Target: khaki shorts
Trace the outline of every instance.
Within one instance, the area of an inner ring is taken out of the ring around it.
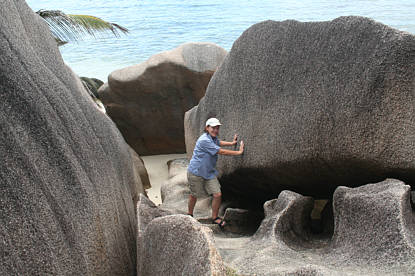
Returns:
[[[201,197],[210,195],[221,192],[221,187],[219,182],[216,177],[212,179],[204,179],[203,177],[197,176],[193,174],[188,171],[187,174],[188,181],[191,194],[195,197]]]

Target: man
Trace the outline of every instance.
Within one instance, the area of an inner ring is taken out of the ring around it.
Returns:
[[[241,140],[239,151],[237,151],[222,149],[223,146],[232,146],[237,144],[237,134],[235,134],[232,142],[221,141],[217,138],[221,124],[217,118],[211,118],[206,121],[205,128],[205,133],[200,136],[197,141],[194,150],[188,169],[188,173],[187,173],[190,191],[188,206],[188,214],[192,216],[197,199],[199,197],[207,194],[213,196],[212,203],[212,218],[214,223],[219,225],[221,228],[225,226],[226,222],[218,216],[219,209],[221,202],[221,189],[220,184],[216,177],[218,173],[215,168],[218,157],[218,154],[225,155],[241,155],[244,150],[244,144]]]

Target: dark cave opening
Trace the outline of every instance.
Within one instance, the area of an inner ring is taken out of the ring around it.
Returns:
[[[380,182],[388,178],[398,179],[411,186],[411,206],[415,211],[415,192],[413,183],[415,183],[415,170],[394,169],[377,167],[373,163],[356,160],[346,160],[348,165],[332,164],[331,169],[327,171],[314,167],[321,164],[313,164],[313,167],[306,166],[307,162],[303,164],[286,164],[281,166],[276,169],[246,169],[238,169],[229,174],[223,174],[219,179],[222,186],[222,192],[224,201],[231,202],[232,208],[239,208],[249,210],[259,214],[264,214],[263,204],[267,201],[277,198],[282,191],[287,190],[295,192],[301,195],[313,197],[315,201],[315,205],[309,216],[310,220],[304,226],[308,230],[310,236],[323,237],[327,237],[331,236],[334,230],[334,222],[332,204],[332,197],[337,187],[342,186],[353,188],[359,187],[367,184]],[[260,225],[260,221],[256,227],[257,229]]]
[[[326,237],[332,236],[334,229],[334,220],[333,211],[332,200],[324,199],[318,199],[314,201],[314,205],[313,209],[310,214],[310,224],[309,228],[312,234],[317,236]]]

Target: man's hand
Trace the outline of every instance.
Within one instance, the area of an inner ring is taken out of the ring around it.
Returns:
[[[244,148],[244,143],[245,142],[241,141],[239,151],[233,150],[228,150],[220,148],[218,152],[218,154],[225,155],[233,155],[231,156],[239,155],[243,154]],[[231,142],[226,142],[229,143]]]
[[[237,144],[237,139],[238,135],[236,134],[235,134],[233,139],[232,144],[235,145]]]
[[[240,154],[243,154],[244,150],[244,143],[242,140],[240,144],[240,149],[239,150]]]

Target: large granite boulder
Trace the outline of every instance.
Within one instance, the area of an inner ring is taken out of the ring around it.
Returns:
[[[224,59],[226,52],[223,48],[211,43],[186,43],[170,51],[163,52],[153,56],[143,63],[114,71],[109,75],[108,80],[99,90],[99,97],[105,105],[108,114],[115,122],[128,143],[141,155],[146,155],[170,153],[185,153],[185,148],[183,123],[184,113],[197,104],[204,95],[208,84],[214,72]]]
[[[173,215],[156,218],[150,222],[143,235],[143,256],[142,269],[139,275],[226,275],[226,271],[222,259],[217,250],[214,243],[212,232],[209,228],[203,226],[192,217],[185,215]]]
[[[236,131],[247,146],[242,157],[220,157],[218,163],[224,195],[236,195],[243,201],[255,201],[259,203],[276,197],[282,190],[287,189],[306,195],[329,199],[337,186],[342,185],[354,187],[392,177],[415,184],[415,96],[415,35],[396,30],[367,18],[359,17],[341,17],[331,21],[306,23],[290,20],[281,22],[267,21],[253,25],[240,36],[210,82],[205,96],[198,105],[185,114],[185,131],[187,151],[190,157],[196,140],[201,133],[206,119],[213,116],[219,118],[222,123],[220,138],[231,139]]]
[[[130,149],[113,122],[104,114],[97,109],[79,79],[64,63],[54,40],[46,23],[21,0],[7,0],[1,2],[0,33],[0,153],[2,164],[0,171],[0,244],[0,275],[134,275],[136,271],[136,219],[133,198],[143,191],[138,170],[134,165]]]

